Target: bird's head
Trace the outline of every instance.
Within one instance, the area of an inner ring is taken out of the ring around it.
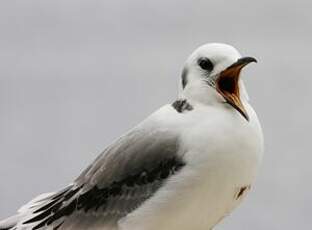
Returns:
[[[247,120],[249,119],[248,115],[243,105],[242,101],[243,93],[247,96],[247,92],[241,92],[245,90],[243,84],[240,79],[240,74],[243,67],[252,62],[257,62],[255,58],[251,57],[241,57],[240,53],[233,47],[229,45],[216,43],[210,43],[212,44],[207,44],[200,47],[193,52],[187,60],[182,75],[182,84],[184,96],[205,102],[226,102],[232,106]]]

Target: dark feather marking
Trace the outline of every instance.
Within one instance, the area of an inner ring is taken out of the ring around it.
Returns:
[[[240,188],[238,193],[236,197],[237,200],[242,197],[247,190],[249,190],[251,186],[249,185],[250,186],[245,186]]]
[[[49,208],[47,211],[43,212],[40,214],[32,218],[31,219],[24,222],[22,223],[25,224],[36,222],[46,218],[47,217],[51,214],[51,212]]]
[[[64,200],[68,200],[74,196],[80,189],[82,187],[78,187],[70,191],[64,195]]]
[[[63,225],[64,221],[62,222],[55,227],[54,226],[53,230],[57,230]]]
[[[179,99],[181,100],[176,100],[172,105],[175,110],[180,113],[184,112],[185,111],[189,111],[193,110],[193,106],[191,104],[190,105],[186,99]]]
[[[63,197],[59,196],[58,199],[54,198],[53,198],[51,202],[36,210],[34,213],[43,212],[24,222],[22,223],[25,224],[36,222],[45,219],[51,215],[52,214],[58,212],[61,207],[63,204],[63,202],[65,202],[68,200],[78,192],[81,187],[71,190],[67,190],[67,193],[63,193]],[[34,230],[35,230],[37,226],[35,226]],[[42,227],[43,226],[39,226],[38,228]]]
[[[133,202],[130,200],[128,201],[121,197],[125,195],[133,190],[134,191],[138,188],[152,183],[157,185],[156,190],[160,187],[163,182],[170,176],[178,172],[185,164],[182,160],[174,157],[160,162],[157,166],[150,170],[144,169],[139,173],[129,176],[122,180],[113,182],[110,186],[103,188],[99,188],[95,186],[91,189],[83,194],[79,194],[84,185],[77,188],[73,186],[65,191],[62,191],[54,197],[50,203],[44,205],[34,212],[35,213],[41,212],[41,213],[30,219],[24,222],[24,224],[39,222],[33,229],[34,230],[40,229],[42,227],[47,226],[62,218],[71,215],[76,210],[80,210],[87,212],[91,210],[96,211],[101,208],[102,208],[103,213],[105,209],[107,216],[124,216],[138,207],[147,199],[152,196],[152,192],[141,195],[140,201],[133,208],[133,205],[124,205],[123,210],[114,209],[114,206],[107,210],[107,205],[115,200],[127,202]],[[58,229],[63,224],[64,220],[61,224],[57,225],[54,229]]]
[[[71,185],[67,187],[56,194],[52,197],[52,200],[57,200],[70,190],[73,188],[73,185]]]
[[[53,205],[59,201],[60,200],[52,200],[52,202],[47,203],[47,204],[40,208],[35,211],[34,213],[38,213],[48,209],[53,206]]]
[[[53,215],[46,220],[47,221],[47,225],[49,225],[58,219],[62,218],[60,217],[68,216],[76,210],[77,204],[76,205],[77,201],[76,199],[74,200],[68,205],[64,207],[63,207],[59,210]]]
[[[45,220],[41,222],[37,225],[32,228],[32,230],[36,230],[41,228],[45,226],[46,224],[46,220]]]
[[[181,75],[182,79],[182,86],[184,89],[187,83],[187,81],[188,69],[185,67],[182,72],[182,77]]]

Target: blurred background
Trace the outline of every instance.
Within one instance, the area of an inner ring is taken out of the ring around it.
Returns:
[[[262,122],[266,141],[264,162],[253,190],[242,205],[215,229],[221,230],[240,229],[246,230],[281,229],[311,229],[312,197],[311,137],[312,119],[311,99],[312,95],[311,64],[312,16],[311,11],[312,1],[242,1],[196,1],[166,0],[150,1],[90,0],[86,1],[76,0],[1,0],[0,6],[0,219],[12,214],[23,204],[40,193],[57,190],[70,182],[112,141],[162,105],[175,100],[183,63],[190,53],[200,45],[209,42],[222,42],[232,44],[244,55],[256,56],[260,63],[245,69],[244,78],[252,103]]]

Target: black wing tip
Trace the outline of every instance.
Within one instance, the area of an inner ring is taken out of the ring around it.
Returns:
[[[150,184],[157,183],[159,184],[157,189],[161,186],[162,182],[179,171],[185,164],[179,157],[171,157],[158,162],[155,167],[148,169],[143,169],[139,172],[133,175],[130,175],[119,181],[112,182],[109,186],[102,188],[95,186],[86,192],[80,192],[84,185],[78,187],[73,185],[72,187],[61,191],[50,198],[50,202],[46,203],[33,212],[34,216],[22,223],[25,224],[36,224],[31,230],[37,230],[43,227],[56,225],[53,229],[59,229],[66,219],[64,218],[71,215],[76,211],[82,210],[86,213],[92,210],[97,212],[100,207],[104,211],[108,207],[106,207],[110,200],[111,199],[118,199],[119,196],[122,196],[125,191]],[[136,206],[139,206],[145,201],[143,200]],[[145,198],[147,199],[153,194],[150,194]],[[128,212],[132,207],[128,207]],[[10,229],[2,229],[4,230],[11,230]],[[60,224],[59,221],[63,221]]]

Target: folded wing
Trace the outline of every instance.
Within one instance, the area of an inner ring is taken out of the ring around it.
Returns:
[[[115,229],[119,220],[139,207],[148,199],[153,196],[161,186],[168,178],[177,173],[185,165],[179,152],[178,138],[174,130],[161,122],[153,119],[148,119],[125,135],[120,138],[110,146],[76,179],[74,183],[60,191],[35,200],[20,210],[21,212],[10,220],[3,222],[2,227],[0,222],[0,229],[30,229],[34,230],[39,229],[95,229],[100,228],[106,230]],[[176,113],[173,109],[169,112]]]

